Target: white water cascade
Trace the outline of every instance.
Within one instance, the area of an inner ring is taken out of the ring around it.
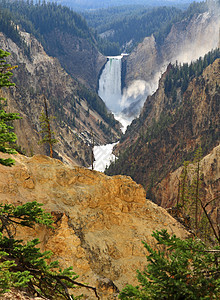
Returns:
[[[115,117],[122,125],[122,131],[125,132],[126,128],[131,122],[138,114],[141,107],[143,103],[143,99],[146,99],[146,94],[148,93],[149,87],[145,81],[141,80],[137,80],[132,83],[132,85],[122,91],[121,88],[121,67],[123,54],[119,56],[110,56],[103,70],[99,80],[99,87],[98,94],[102,99],[105,103],[109,110],[113,113]],[[104,171],[105,167],[109,165],[111,161],[116,160],[112,152],[113,146],[116,144],[110,144],[108,145],[94,146],[94,154],[95,158],[94,169],[100,171]]]
[[[99,89],[98,93],[109,109],[111,111],[115,114],[121,111],[121,102],[122,98],[121,87],[121,62],[122,56],[116,56],[112,57],[108,57],[108,60],[103,71],[99,80]]]

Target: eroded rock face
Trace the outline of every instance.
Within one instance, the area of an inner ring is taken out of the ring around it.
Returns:
[[[1,296],[0,297],[1,300],[16,300],[14,299],[19,300],[43,300],[44,298],[44,300],[47,298],[35,297],[28,295],[25,293],[21,291],[17,290],[13,290],[11,291],[6,293]]]
[[[83,84],[95,90],[97,86],[98,81],[98,77],[101,70],[107,59],[99,52],[95,46],[91,44],[88,40],[82,38],[76,37],[68,33],[59,31],[58,29],[52,31],[46,36],[48,52],[51,55],[59,59],[60,63],[64,67],[66,71]],[[54,40],[62,49],[62,51],[54,47]]]
[[[174,98],[166,96],[164,88],[164,81],[166,73],[161,78],[158,90],[153,95],[148,97],[145,103],[139,118],[134,120],[128,128],[121,143],[117,144],[116,152],[121,153],[118,160],[107,169],[108,174],[118,174],[118,173],[130,175],[135,181],[143,185],[148,192],[148,197],[160,204],[160,197],[153,195],[157,188],[157,184],[181,166],[185,160],[192,161],[196,150],[200,145],[203,149],[204,156],[211,152],[213,148],[219,145],[219,106],[220,92],[219,88],[220,82],[220,59],[216,59],[213,64],[208,66],[199,77],[193,79],[189,84],[185,93],[175,101]],[[155,121],[157,122],[157,129],[154,124]],[[209,184],[210,190],[212,190],[211,184]],[[152,191],[152,186],[156,188]]]
[[[36,231],[24,230],[18,231],[18,235],[26,240],[37,236],[42,242],[42,250],[52,250],[55,256],[61,263],[63,267],[72,265],[76,273],[80,275],[80,281],[96,286],[101,299],[115,299],[118,291],[128,283],[136,283],[136,269],[143,270],[146,260],[146,254],[142,241],[148,242],[152,246],[156,245],[151,235],[153,230],[159,230],[164,228],[182,238],[186,237],[187,233],[180,224],[163,209],[154,204],[145,198],[145,191],[141,186],[132,181],[130,177],[122,176],[109,177],[101,173],[77,167],[70,168],[59,161],[45,156],[35,156],[31,158],[15,155],[16,163],[12,168],[0,165],[0,202],[7,203],[20,204],[35,200],[44,204],[44,209],[53,214],[55,221],[55,230],[37,226]],[[96,298],[86,290],[82,292],[91,299]]]
[[[125,58],[126,62],[126,84],[129,85],[133,80],[137,80],[141,79],[142,80],[149,81],[155,73],[155,69],[158,63],[156,43],[154,36],[153,35],[150,37],[146,37],[132,52],[129,56]]]

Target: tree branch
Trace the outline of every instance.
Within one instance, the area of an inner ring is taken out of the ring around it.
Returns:
[[[73,280],[70,278],[64,275],[51,275],[52,277],[56,279],[60,279],[60,280],[62,279],[68,281],[81,287],[87,288],[88,289],[92,289],[94,292],[98,300],[99,299],[101,298],[98,296],[96,288],[82,283],[76,282],[78,281]]]
[[[204,209],[205,208],[212,202],[220,198],[219,197],[219,196],[211,200],[204,205]]]
[[[198,197],[199,200],[202,208],[209,222],[211,227],[218,242],[220,245],[220,238],[217,233],[211,220],[205,208],[205,207],[202,202],[200,198]]]

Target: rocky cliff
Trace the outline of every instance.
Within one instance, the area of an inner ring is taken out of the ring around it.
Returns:
[[[13,155],[17,163],[11,168],[0,165],[0,202],[18,204],[36,200],[44,205],[45,210],[53,214],[55,222],[55,230],[38,227],[32,231],[21,231],[17,228],[18,236],[27,239],[38,237],[41,241],[42,250],[48,249],[53,251],[56,259],[64,266],[72,265],[75,272],[80,275],[80,281],[97,287],[101,299],[116,299],[117,292],[128,283],[136,283],[136,269],[143,270],[146,260],[146,253],[141,240],[147,241],[151,246],[156,246],[151,236],[152,231],[164,228],[182,238],[186,237],[187,233],[180,224],[163,209],[146,199],[144,189],[126,176],[119,176],[109,177],[101,173],[78,167],[70,168],[58,160],[39,155],[29,158],[19,155]],[[94,299],[94,295],[85,290],[83,293],[90,299]]]
[[[11,56],[6,60],[13,65],[18,65],[17,69],[13,70],[14,74],[12,78],[17,87],[2,90],[8,101],[8,110],[14,112],[20,113],[22,119],[14,123],[19,145],[28,156],[37,153],[47,154],[47,149],[40,147],[37,142],[41,139],[39,132],[40,130],[39,117],[44,108],[43,95],[47,98],[48,107],[50,116],[55,116],[56,118],[53,122],[52,127],[59,142],[54,146],[55,156],[70,164],[76,164],[88,166],[91,162],[91,145],[91,131],[96,143],[108,143],[117,140],[120,134],[119,124],[114,120],[113,115],[109,114],[103,102],[93,93],[88,91],[69,75],[66,72],[61,66],[57,59],[47,55],[42,46],[33,36],[25,32],[21,32],[26,42],[30,52],[29,57],[24,53],[23,49],[0,33],[0,45],[2,49],[11,53]],[[96,102],[97,111],[93,107]]]
[[[48,53],[52,56],[56,57],[67,72],[70,74],[80,82],[88,87],[92,88],[95,91],[97,87],[100,72],[107,60],[106,57],[101,54],[93,44],[87,40],[82,38],[76,37],[68,33],[58,30],[54,30],[45,36],[46,44]],[[58,46],[54,48],[54,44]],[[59,50],[62,49],[62,51]]]
[[[125,60],[126,67],[125,82],[126,86],[129,86],[133,80],[144,80],[149,83],[157,81],[169,63],[175,63],[177,59],[180,62],[189,62],[205,55],[205,53],[218,46],[219,38],[220,14],[217,10],[215,12],[211,11],[188,18],[174,24],[166,38],[162,44],[157,44],[153,35],[150,37],[146,37],[132,52]]]

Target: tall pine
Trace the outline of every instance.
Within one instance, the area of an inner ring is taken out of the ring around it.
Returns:
[[[59,141],[54,137],[55,135],[51,128],[51,121],[56,117],[51,116],[50,118],[49,116],[47,104],[45,96],[44,97],[44,111],[42,111],[40,118],[39,117],[41,129],[40,133],[44,136],[43,137],[39,142],[39,144],[48,144],[50,149],[50,157],[53,158],[53,145],[57,143]]]
[[[12,131],[13,127],[11,126],[11,122],[16,119],[20,119],[19,115],[16,113],[8,113],[4,110],[6,99],[2,97],[0,97],[0,152],[11,154],[17,153],[16,152],[13,148],[12,144],[16,141],[16,134]],[[0,49],[0,89],[7,87],[14,86],[14,84],[9,81],[9,79],[12,75],[13,74],[9,71],[14,68],[9,64],[7,64],[5,58],[11,54],[7,52]],[[11,166],[14,162],[14,160],[10,158],[6,159],[0,158],[0,164],[6,165],[7,166]]]

